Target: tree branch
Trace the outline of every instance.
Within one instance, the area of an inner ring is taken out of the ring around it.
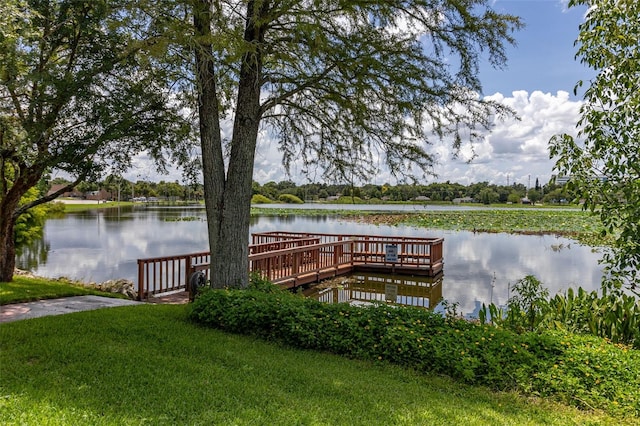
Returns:
[[[14,218],[16,218],[31,208],[45,203],[53,200],[62,194],[72,189],[82,181],[86,176],[86,174],[80,174],[74,182],[72,182],[51,194],[41,197],[29,203],[23,205],[16,209],[13,214]]]

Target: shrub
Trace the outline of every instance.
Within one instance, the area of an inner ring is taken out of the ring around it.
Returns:
[[[496,389],[516,389],[532,394],[553,395],[577,405],[608,409],[612,412],[640,415],[640,353],[621,345],[613,345],[601,339],[575,336],[562,331],[519,334],[509,330],[442,316],[417,307],[394,307],[383,304],[358,308],[348,304],[326,304],[281,291],[267,293],[253,290],[208,290],[195,299],[189,317],[202,324],[231,332],[252,335],[300,348],[327,351],[356,358],[395,363],[420,371],[447,375],[470,384],[481,384]],[[584,360],[591,362],[589,375],[584,374]]]
[[[575,333],[586,333],[609,339],[616,343],[626,343],[640,350],[640,300],[619,290],[608,291],[604,290],[600,297],[596,291],[588,292],[580,288],[575,292],[570,288],[566,293],[557,295],[549,301],[549,308],[546,314],[545,323],[550,328],[564,328]]]
[[[513,288],[514,296],[509,299],[508,304],[508,308],[506,320],[509,326],[516,331],[534,331],[542,321],[546,312],[548,311],[548,305],[547,301],[549,294],[547,289],[543,287],[541,282],[531,274],[517,281]]]
[[[17,217],[14,228],[14,240],[17,248],[25,244],[28,244],[42,237],[45,222],[47,213],[47,209],[46,205],[39,205],[29,209]],[[21,199],[20,204],[26,204],[38,198],[38,190],[33,186]]]
[[[283,203],[292,204],[302,204],[305,202],[296,196],[291,194],[282,194],[278,197],[278,201]]]
[[[66,208],[64,203],[60,202],[50,202],[43,205],[45,208],[48,215],[59,215],[64,214]]]
[[[360,198],[361,197],[353,196],[355,197],[349,196],[340,196],[337,200],[333,201],[333,203],[340,204],[365,204],[365,201]]]
[[[570,332],[587,334],[607,338],[616,343],[624,343],[640,349],[640,300],[617,289],[608,290],[604,287],[601,297],[597,291],[588,292],[581,288],[576,291],[569,289],[563,294],[559,294],[550,299],[547,291],[535,277],[528,276],[517,282],[513,289],[515,294],[508,302],[506,312],[492,304],[488,307],[484,305],[479,313],[480,323],[490,322],[494,325],[508,328],[517,332],[539,330],[563,329]]]
[[[269,204],[274,202],[265,196],[260,194],[254,194],[251,200],[251,204]]]

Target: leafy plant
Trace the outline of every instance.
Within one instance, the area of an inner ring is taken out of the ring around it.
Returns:
[[[619,290],[609,291],[605,288],[601,297],[596,291],[587,292],[580,287],[576,292],[570,288],[565,294],[557,295],[549,301],[549,309],[546,315],[545,322],[548,327],[564,328],[572,332],[585,333],[607,338],[614,342],[630,344],[640,349],[640,301],[632,295],[626,294]]]
[[[534,331],[542,320],[547,310],[547,300],[549,295],[548,291],[536,277],[529,275],[517,281],[512,289],[515,294],[509,300],[507,305],[506,322],[511,328],[517,331]]]
[[[292,204],[302,204],[305,202],[298,197],[292,194],[282,194],[278,197],[278,201],[283,203]]]
[[[272,200],[263,195],[258,194],[254,194],[251,199],[251,204],[268,204],[273,202]]]
[[[47,213],[47,208],[44,206],[36,206],[27,210],[17,218],[14,228],[14,237],[16,246],[27,244],[36,239],[41,238]],[[29,189],[20,201],[20,206],[29,203],[38,198],[39,194],[37,188],[34,187]]]
[[[444,310],[445,318],[449,320],[453,320],[462,318],[462,316],[458,309],[459,309],[459,302],[455,302],[453,303],[445,299],[439,301]]]
[[[267,293],[274,293],[283,291],[278,285],[274,284],[265,277],[258,272],[251,272],[249,278],[249,289]]]
[[[588,292],[581,288],[576,291],[570,288],[563,294],[558,294],[549,300],[548,290],[543,287],[541,282],[534,277],[528,276],[517,282],[513,289],[516,295],[510,299],[505,310],[493,304],[483,306],[479,313],[479,319],[482,324],[490,323],[496,326],[509,328],[517,332],[551,329],[562,329],[574,333],[589,334],[609,339],[614,342],[628,344],[640,349],[640,300],[632,295],[625,293],[621,290],[604,287],[600,296],[597,291]]]

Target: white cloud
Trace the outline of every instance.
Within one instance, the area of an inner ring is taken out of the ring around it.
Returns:
[[[567,92],[561,91],[554,94],[537,91],[530,93],[523,91],[514,91],[509,97],[499,93],[493,94],[490,98],[509,106],[517,112],[520,120],[512,119],[496,123],[493,131],[474,147],[475,158],[469,163],[472,154],[470,146],[463,146],[459,158],[453,160],[452,147],[445,142],[433,144],[430,148],[437,161],[434,170],[438,177],[429,181],[448,181],[466,184],[484,181],[501,184],[518,182],[526,185],[530,177],[533,183],[537,177],[541,183],[546,183],[552,175],[553,160],[549,159],[548,144],[549,140],[554,134],[565,133],[575,134],[575,126],[579,117],[580,101],[571,100]],[[319,181],[319,173],[308,177],[301,174],[302,166],[300,161],[294,161],[291,168],[292,176],[288,177],[281,162],[282,158],[277,142],[263,132],[260,136],[255,158],[254,179],[262,184],[271,181],[278,181],[290,179],[300,184],[310,181]],[[173,181],[182,179],[181,172],[173,168],[168,176],[158,175],[147,156],[141,155],[134,159],[135,167],[124,177],[136,180],[140,179]],[[382,169],[378,175],[371,178],[371,182],[378,184],[395,183],[388,170]],[[230,129],[226,129],[225,136],[229,136]]]
[[[533,180],[538,177],[541,183],[546,183],[552,176],[553,160],[549,159],[548,143],[553,134],[566,133],[575,134],[575,126],[578,119],[581,102],[570,100],[568,92],[560,91],[554,94],[535,91],[530,94],[525,91],[516,91],[507,97],[499,93],[490,97],[512,108],[517,112],[520,120],[512,119],[496,123],[492,132],[485,137],[484,141],[475,147],[476,158],[467,165],[464,161],[470,158],[469,147],[463,149],[461,160],[452,160],[445,158],[440,151],[440,163],[436,168],[439,182],[448,180],[465,184],[483,181],[499,184],[506,184],[508,175],[509,181],[527,184],[530,175]]]

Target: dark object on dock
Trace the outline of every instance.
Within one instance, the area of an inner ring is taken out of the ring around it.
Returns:
[[[200,290],[207,285],[207,279],[206,275],[204,271],[199,270],[194,272],[190,275],[188,288],[189,296],[189,300],[193,301]]]

